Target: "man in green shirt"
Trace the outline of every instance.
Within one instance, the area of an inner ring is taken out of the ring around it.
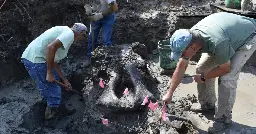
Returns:
[[[51,28],[47,30],[29,44],[23,53],[21,58],[22,58],[26,69],[31,77],[35,80],[37,84],[43,99],[47,101],[47,107],[45,113],[45,119],[51,119],[58,116],[63,115],[69,115],[75,112],[75,110],[68,110],[65,105],[61,104],[61,88],[54,80],[62,80],[66,86],[71,87],[71,85],[67,79],[64,76],[58,64],[60,60],[64,59],[66,57],[70,47],[73,42],[78,40],[85,39],[86,31],[87,33],[87,28],[84,24],[80,23],[76,23],[70,28],[67,26],[56,26]]]
[[[176,30],[170,39],[170,42],[172,51],[171,58],[174,60],[178,61],[176,69],[172,77],[170,87],[167,93],[163,97],[163,101],[167,102],[171,101],[173,93],[181,81],[188,65],[190,59],[195,55],[197,51],[202,50],[202,55],[196,67],[197,74],[193,79],[199,84],[197,85],[198,91],[198,97],[200,106],[190,110],[194,111],[203,110],[215,109],[215,113],[213,126],[208,129],[209,132],[218,132],[224,130],[232,124],[232,109],[234,104],[237,85],[237,81],[239,77],[239,73],[246,62],[256,49],[256,38],[255,34],[256,28],[256,22],[254,19],[230,13],[221,12],[210,15],[199,22],[189,30],[185,29]],[[216,102],[215,87],[215,78],[219,76],[218,93],[218,102]]]

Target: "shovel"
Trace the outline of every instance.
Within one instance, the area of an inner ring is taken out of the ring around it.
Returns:
[[[60,82],[56,80],[53,81],[62,87],[65,88],[70,89],[70,91],[80,96],[82,98],[80,100],[84,101],[83,100],[83,94],[82,94],[75,90],[69,87],[61,82]]]

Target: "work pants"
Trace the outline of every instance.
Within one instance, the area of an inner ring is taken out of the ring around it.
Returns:
[[[232,112],[233,106],[235,102],[237,83],[238,77],[239,79],[239,74],[242,68],[247,61],[254,52],[256,49],[256,37],[254,34],[245,44],[236,51],[235,55],[231,58],[230,63],[231,61],[231,68],[230,72],[218,78],[218,100],[216,99],[215,90],[215,78],[206,80],[204,83],[200,84],[197,85],[198,93],[198,98],[202,108],[207,108],[216,106],[215,107],[215,120],[221,121],[226,123],[230,123],[232,118]],[[209,72],[210,71],[214,68],[218,66],[216,62],[216,57],[207,53],[202,53],[202,55],[196,67],[196,71],[198,74],[203,73]]]
[[[99,33],[101,28],[102,28],[102,34],[103,42],[103,46],[112,46],[112,31],[115,19],[115,14],[113,13],[109,15],[108,15],[97,21],[90,24],[90,31],[88,41],[88,57],[91,58],[92,47],[95,49],[98,47],[98,41],[97,43]],[[94,30],[94,42],[93,47],[92,44],[92,30]]]

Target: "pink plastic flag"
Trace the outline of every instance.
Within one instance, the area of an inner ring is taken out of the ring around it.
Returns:
[[[102,120],[102,124],[107,125],[108,123],[108,119],[101,118]]]
[[[162,117],[163,121],[166,121],[166,117],[167,119],[166,114],[166,107],[165,102],[162,109]]]
[[[101,79],[100,78],[99,86],[102,88],[104,88],[103,80]]]
[[[149,105],[148,106],[153,112],[155,109],[155,108],[154,104],[150,101]]]
[[[157,101],[154,105],[154,106],[156,110],[159,106],[158,102]]]
[[[126,88],[123,93],[125,95],[127,95],[129,93],[128,88]]]
[[[144,99],[142,104],[140,105],[145,105],[148,101],[148,97],[147,95]]]

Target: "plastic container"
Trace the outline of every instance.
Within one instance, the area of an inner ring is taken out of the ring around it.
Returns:
[[[225,0],[225,5],[227,8],[240,9],[241,9],[241,0]]]
[[[172,60],[171,59],[171,52],[170,41],[168,40],[161,40],[163,41],[159,41],[158,43],[159,59],[160,67],[164,69],[175,69],[177,64],[178,63]]]

